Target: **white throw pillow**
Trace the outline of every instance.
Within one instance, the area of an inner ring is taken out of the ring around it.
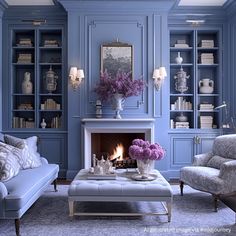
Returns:
[[[0,148],[0,181],[4,182],[9,180],[18,174],[20,169],[20,166],[17,159],[14,154],[9,151],[2,146]]]
[[[22,154],[24,160],[26,160],[23,165],[22,168],[24,169],[31,168],[35,168],[41,166],[41,160],[40,155],[37,151],[37,138],[36,136],[30,137],[26,139],[22,139],[12,136],[8,135],[4,135],[4,141],[8,144],[18,148],[22,150],[23,153]]]

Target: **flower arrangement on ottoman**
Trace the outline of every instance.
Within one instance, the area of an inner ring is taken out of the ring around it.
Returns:
[[[132,144],[129,148],[129,154],[132,159],[136,159],[138,168],[140,174],[142,179],[147,179],[152,170],[154,166],[154,161],[159,160],[160,160],[164,157],[165,153],[165,151],[162,146],[158,143],[151,144],[149,141],[145,141],[141,139],[133,139]]]

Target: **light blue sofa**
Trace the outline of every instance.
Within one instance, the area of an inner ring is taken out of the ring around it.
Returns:
[[[48,162],[45,158],[41,158],[42,164],[40,167],[31,169],[20,170],[19,174],[8,181],[4,182],[0,182],[0,219],[14,219],[15,223],[16,235],[20,235],[20,219],[23,215],[42,194],[47,187],[53,182],[54,184],[54,190],[57,191],[56,186],[56,180],[58,176],[59,166],[56,164],[48,164]]]

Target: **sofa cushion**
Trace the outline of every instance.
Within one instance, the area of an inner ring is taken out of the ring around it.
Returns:
[[[220,169],[221,165],[226,162],[228,161],[232,161],[232,159],[221,157],[216,155],[214,156],[208,161],[207,166],[210,167]]]
[[[198,167],[194,166],[189,166],[181,168],[180,173],[180,180],[194,188],[199,190],[217,194],[221,193],[225,183],[223,181],[219,176],[220,170],[219,170],[215,168],[199,166]]]
[[[5,206],[6,210],[18,210],[22,208],[31,198],[33,196],[39,192],[48,182],[54,180],[57,176],[59,168],[58,165],[54,164],[44,164],[46,165],[41,165],[40,167],[32,169],[21,170],[17,176],[11,179],[11,180],[4,183],[6,187],[9,194],[8,195],[5,199]]]
[[[20,169],[20,166],[15,156],[10,152],[5,149],[0,149],[0,181],[4,182],[9,180],[18,174]]]
[[[24,160],[21,166],[22,168],[23,169],[39,167],[42,164],[40,160],[40,156],[38,152],[37,151],[37,138],[36,136],[30,137],[26,139],[22,139],[12,136],[8,135],[4,135],[4,139],[6,143],[22,150],[22,153]]]

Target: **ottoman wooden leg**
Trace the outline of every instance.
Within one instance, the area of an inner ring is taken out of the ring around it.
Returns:
[[[179,182],[180,186],[180,190],[181,196],[183,196],[183,192],[184,182],[182,181]]]
[[[69,200],[69,216],[72,217],[74,216],[74,201]]]
[[[166,205],[167,205],[168,217],[168,222],[172,221],[171,220],[171,202],[167,202]]]
[[[20,236],[20,219],[15,219],[15,226],[16,236]]]

